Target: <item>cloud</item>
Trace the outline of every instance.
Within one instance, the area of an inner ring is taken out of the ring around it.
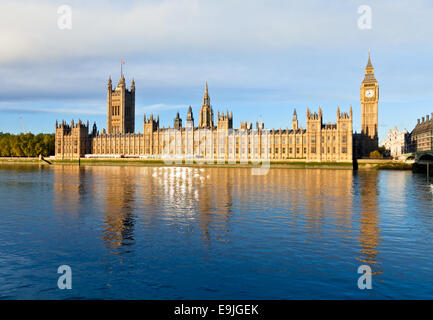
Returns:
[[[57,26],[59,1],[18,1],[5,0],[0,5],[0,12],[4,13],[0,22],[0,35],[3,45],[0,54],[0,62],[12,62],[21,60],[46,61],[57,59],[64,61],[72,57],[105,56],[118,57],[137,54],[167,53],[182,54],[194,52],[209,52],[216,50],[221,53],[241,52],[245,54],[256,52],[268,52],[274,50],[289,50],[297,46],[309,48],[329,47],[340,48],[351,45],[360,46],[362,41],[379,45],[407,45],[424,41],[431,47],[433,37],[432,6],[426,1],[374,2],[372,6],[374,32],[360,31],[357,27],[359,1],[273,1],[253,0],[249,2],[232,0],[208,1],[191,0],[127,1],[120,4],[103,1],[71,1],[72,15],[72,30],[60,30]]]
[[[403,113],[409,110],[423,113],[429,110],[433,92],[429,83],[433,69],[431,58],[433,46],[433,4],[426,0],[376,1],[372,3],[372,30],[361,30],[357,28],[358,6],[366,4],[364,0],[336,1],[308,0],[304,1],[226,0],[163,0],[159,1],[45,0],[1,0],[0,38],[2,42],[0,53],[0,113],[18,112],[53,114],[95,115],[102,118],[106,111],[106,81],[110,73],[115,84],[119,76],[120,60],[126,60],[125,71],[128,83],[135,76],[137,114],[155,111],[170,117],[170,110],[185,110],[190,103],[196,109],[202,98],[204,82],[208,79],[211,98],[216,110],[230,108],[240,120],[263,113],[267,126],[285,126],[288,122],[276,111],[266,113],[262,110],[277,110],[282,113],[297,106],[300,115],[307,106],[317,109],[318,104],[323,105],[325,114],[332,120],[337,103],[342,107],[353,104],[355,115],[359,106],[359,87],[367,57],[367,49],[372,47],[373,59],[381,89],[380,117],[386,118],[388,123],[399,123]],[[57,7],[66,4],[72,7],[72,30],[59,30],[57,26]],[[7,117],[2,117],[0,124],[7,123]],[[396,106],[402,112],[396,113]]]

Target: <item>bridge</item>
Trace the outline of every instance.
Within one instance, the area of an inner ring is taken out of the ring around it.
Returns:
[[[428,178],[431,174],[431,166],[433,169],[433,150],[430,150],[426,151],[420,151],[412,153],[409,153],[405,155],[405,161],[408,162],[413,162],[414,170],[417,171],[423,171],[426,169],[427,175]],[[425,169],[424,168],[425,165]]]
[[[405,161],[409,161],[412,160],[416,163],[421,164],[433,164],[433,150],[430,150],[426,151],[420,151],[412,153],[403,154]]]

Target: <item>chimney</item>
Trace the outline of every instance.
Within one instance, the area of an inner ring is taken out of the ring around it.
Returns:
[[[426,116],[426,121],[429,121],[429,115]]]
[[[419,126],[420,122],[420,119],[417,119],[417,123]]]
[[[425,117],[422,117],[422,123],[426,122],[425,121]]]

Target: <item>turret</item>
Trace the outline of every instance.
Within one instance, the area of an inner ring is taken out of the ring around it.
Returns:
[[[96,122],[94,122],[92,130],[92,136],[94,136],[94,138],[97,134],[97,129]]]
[[[228,110],[227,109],[226,114],[222,113],[220,114],[218,110],[217,121],[217,128],[221,130],[223,129],[225,130],[234,128],[233,127],[233,123],[232,114],[229,114]]]
[[[191,106],[189,106],[187,115],[186,126],[184,127],[192,129],[194,126],[194,120]]]
[[[180,130],[182,127],[182,119],[180,117],[179,112],[177,112],[176,117],[174,120],[174,127],[175,129]],[[158,121],[159,123],[159,118]]]
[[[298,122],[296,110],[295,108],[294,111],[292,119],[292,129],[294,130],[298,130]]]
[[[111,91],[112,89],[112,85],[111,74],[108,79],[107,88],[107,89]]]
[[[150,133],[159,129],[159,116],[157,116],[157,120],[154,120],[154,117],[152,113],[148,119],[146,119],[146,115],[144,113],[143,119],[144,123],[143,128],[144,126],[144,133]]]
[[[125,87],[125,79],[123,73],[121,77],[122,78],[120,78],[118,83],[118,87]]]
[[[199,128],[213,128],[213,113],[212,108],[210,104],[210,97],[209,97],[207,81],[206,80],[205,91],[203,98],[203,102],[202,106],[200,110],[199,119]]]

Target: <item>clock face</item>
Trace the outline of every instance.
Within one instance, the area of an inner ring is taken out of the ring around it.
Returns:
[[[374,95],[374,90],[370,89],[365,91],[365,96],[368,98],[372,98]]]

